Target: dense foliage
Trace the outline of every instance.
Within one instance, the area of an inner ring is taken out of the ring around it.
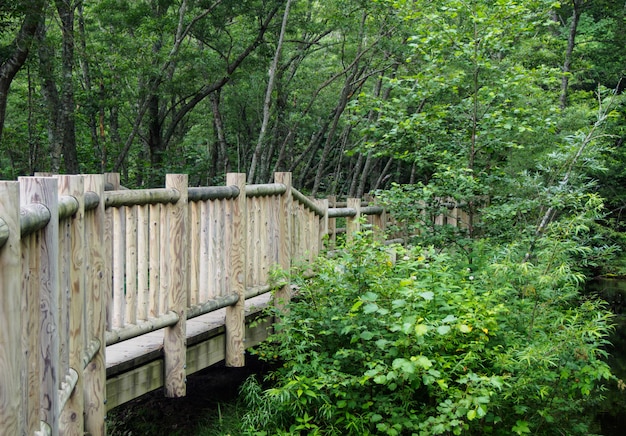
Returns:
[[[558,229],[551,229],[551,236],[543,238],[532,262],[524,261],[525,247],[518,244],[487,247],[481,242],[474,245],[474,262],[470,267],[464,254],[415,245],[409,249],[381,247],[364,236],[332,257],[317,260],[315,277],[302,283],[297,300],[283,313],[273,341],[261,348],[260,355],[269,358],[280,356],[285,365],[270,377],[272,387],[264,391],[252,378],[243,389],[250,408],[244,421],[247,434],[262,435],[288,434],[353,435],[378,434],[396,435],[471,434],[590,434],[590,408],[599,401],[603,383],[612,377],[603,356],[612,317],[598,300],[581,297],[579,292],[583,277],[572,265],[581,247],[569,244]],[[569,232],[583,232],[580,227]]]
[[[615,0],[524,1],[502,0],[441,1],[359,0],[160,0],[118,1],[37,0],[12,2],[0,6],[0,159],[0,177],[11,178],[39,171],[66,172],[122,172],[122,182],[129,187],[161,185],[164,172],[187,172],[193,184],[220,184],[226,171],[247,172],[250,182],[267,182],[275,170],[294,172],[295,185],[310,192],[356,196],[397,183],[429,182],[436,173],[476,177],[476,196],[512,188],[495,182],[516,177],[564,146],[567,138],[586,126],[595,109],[597,88],[623,91],[625,16],[623,4]],[[624,112],[619,108],[606,127],[604,172],[590,171],[616,212],[621,211],[624,123]]]

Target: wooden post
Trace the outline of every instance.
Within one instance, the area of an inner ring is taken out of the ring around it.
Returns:
[[[356,215],[353,217],[346,217],[346,241],[349,242],[353,241],[354,234],[360,231],[360,215],[361,200],[358,198],[347,198],[347,207],[351,208],[356,210]]]
[[[106,276],[105,256],[106,252],[104,240],[105,225],[104,180],[103,175],[86,175],[85,180],[85,191],[91,191],[98,195],[100,199],[98,206],[85,214],[85,232],[86,244],[88,248],[85,252],[85,290],[87,302],[86,310],[87,328],[86,342],[99,341],[99,348],[92,360],[88,362],[84,370],[84,422],[85,432],[93,436],[104,436],[106,433],[104,421],[106,412],[106,380],[105,347],[106,314],[107,294],[110,290],[110,277]]]
[[[28,414],[24,406],[30,407],[27,401],[23,401],[23,396],[28,392],[24,387],[28,374],[25,370],[27,362],[22,347],[22,322],[21,255],[19,187],[18,182],[0,182],[0,215],[9,229],[8,241],[0,249],[0,385],[0,427],[7,435],[33,434],[27,423]],[[39,410],[39,401],[35,410]]]
[[[336,204],[336,196],[330,196],[328,199],[328,204],[326,210],[326,217],[328,224],[328,229],[327,231],[329,235],[328,244],[328,249],[331,250],[335,248],[336,244],[336,224],[337,218],[328,218],[328,208],[335,208]]]
[[[228,173],[226,180],[226,185],[236,185],[239,189],[239,196],[231,201],[231,207],[227,208],[225,241],[226,257],[227,262],[225,274],[226,278],[226,295],[236,293],[239,297],[238,302],[234,305],[226,308],[225,328],[226,332],[226,352],[225,365],[232,367],[242,367],[245,363],[245,303],[246,275],[244,270],[246,251],[245,247],[247,234],[246,225],[246,195],[245,191],[246,179],[245,174]]]
[[[149,205],[138,206],[137,215],[137,268],[138,272],[137,279],[137,319],[142,320],[147,320],[149,313],[150,292],[149,285],[149,228]]]
[[[329,226],[329,220],[328,215],[329,203],[328,199],[322,199],[317,201],[317,203],[322,210],[324,211],[324,215],[322,217],[318,217],[319,221],[319,235],[318,239],[319,243],[319,250],[317,254],[323,249],[324,245],[324,240],[326,236],[327,238]]]
[[[37,251],[30,254],[38,257],[40,263],[39,304],[29,304],[29,316],[37,317],[31,312],[40,311],[40,325],[36,326],[40,335],[40,349],[32,351],[38,354],[41,360],[40,387],[40,396],[41,418],[50,428],[52,434],[56,435],[59,431],[59,412],[58,389],[60,385],[58,362],[59,358],[59,306],[58,248],[59,230],[58,205],[58,179],[52,178],[20,177],[20,200],[22,205],[34,203],[42,203],[47,207],[50,213],[50,221],[47,226],[39,231],[39,246],[32,249]]]
[[[69,325],[69,368],[78,374],[77,382],[65,407],[61,412],[60,423],[60,434],[82,436],[84,432],[84,422],[83,417],[84,405],[83,382],[83,334],[85,283],[85,268],[84,261],[85,257],[84,206],[84,181],[82,176],[58,176],[59,182],[59,194],[71,196],[78,201],[78,211],[70,218],[69,237],[69,264],[66,272],[70,275],[63,281],[69,285],[68,293]],[[61,374],[62,379],[67,374]]]
[[[189,282],[187,250],[188,235],[187,228],[188,202],[188,176],[183,174],[166,175],[166,187],[180,191],[180,197],[176,204],[168,204],[165,209],[168,216],[169,226],[169,239],[167,247],[162,247],[168,263],[167,277],[163,278],[163,272],[161,279],[166,281],[168,293],[168,308],[179,315],[179,319],[176,324],[165,329],[164,344],[164,362],[165,372],[164,379],[165,396],[170,397],[183,397],[186,393],[186,313]]]
[[[292,174],[288,172],[277,172],[274,176],[276,183],[280,183],[286,186],[286,191],[281,197],[280,205],[279,226],[280,243],[278,253],[278,265],[283,271],[286,277],[286,284],[275,292],[275,303],[278,308],[282,308],[289,302],[291,293],[290,286],[291,252],[292,222],[292,210],[293,206],[292,189]]]
[[[110,330],[113,326],[113,237],[113,214],[116,208],[105,208],[104,237],[103,243],[104,245],[104,274],[106,278],[104,292],[106,312],[106,327]],[[120,182],[120,173],[104,173],[104,185],[110,185],[114,191],[121,189]],[[105,196],[101,196],[101,202],[104,203]],[[104,347],[104,343],[101,345]]]

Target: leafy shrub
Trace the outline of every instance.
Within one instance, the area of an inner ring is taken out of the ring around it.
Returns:
[[[333,258],[317,259],[315,276],[300,283],[300,295],[281,316],[272,339],[257,352],[266,357],[280,356],[285,365],[270,375],[271,388],[265,390],[251,378],[242,389],[250,408],[243,421],[246,434],[261,435],[290,434],[332,435],[541,434],[589,434],[587,407],[600,399],[602,381],[613,377],[602,357],[611,318],[599,301],[579,298],[581,276],[567,267],[567,250],[560,251],[553,246],[538,251],[534,263],[519,261],[524,253],[515,246],[488,252],[478,241],[473,248],[477,261],[470,270],[463,257],[422,247],[390,249],[376,244],[363,235]]]

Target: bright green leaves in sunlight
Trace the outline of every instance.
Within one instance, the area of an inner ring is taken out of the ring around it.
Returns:
[[[469,272],[464,257],[447,250],[416,246],[408,249],[383,247],[360,235],[354,244],[339,250],[330,258],[318,258],[312,279],[299,279],[300,293],[287,312],[279,314],[282,323],[270,342],[262,345],[261,355],[280,356],[282,366],[269,377],[272,388],[263,392],[251,378],[245,390],[250,409],[244,420],[244,434],[292,434],[300,432],[305,421],[310,434],[328,435],[367,434],[402,435],[468,434],[472,435],[549,434],[588,434],[586,405],[598,398],[601,383],[613,377],[602,357],[611,317],[596,300],[580,300],[575,292],[562,292],[577,283],[575,275],[546,251],[538,253],[537,268],[524,268],[507,256],[510,252],[476,242],[472,247],[476,261]],[[390,251],[395,251],[395,263],[390,261]],[[551,253],[562,253],[555,245]]]

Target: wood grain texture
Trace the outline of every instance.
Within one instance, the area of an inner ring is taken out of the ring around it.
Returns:
[[[125,207],[111,208],[113,226],[112,229],[112,263],[113,281],[112,306],[113,310],[112,319],[112,328],[120,328],[124,326],[125,322],[125,263],[126,247],[125,238],[126,234],[125,229]]]
[[[186,322],[187,295],[189,283],[187,250],[188,244],[187,222],[188,218],[188,176],[183,174],[166,175],[166,187],[177,190],[180,194],[180,198],[176,204],[168,204],[164,209],[168,216],[169,228],[169,235],[168,246],[165,252],[168,262],[168,309],[178,314],[180,318],[178,323],[165,329],[164,342],[165,393],[167,397],[180,397],[186,394],[186,336],[185,332]]]
[[[128,206],[124,208],[125,210],[125,254],[124,258],[125,262],[125,269],[124,280],[125,284],[124,293],[125,300],[124,311],[125,309],[124,320],[124,324],[136,324],[138,317],[137,313],[138,291],[137,283],[138,265],[137,232],[137,210],[139,206]]]
[[[280,183],[286,186],[286,192],[281,196],[279,222],[278,226],[279,230],[281,244],[278,250],[278,265],[282,270],[286,276],[286,282],[289,283],[290,272],[292,259],[293,215],[293,209],[295,205],[292,196],[292,177],[291,173],[279,172],[274,175],[275,183]],[[290,300],[290,287],[286,285],[275,291],[275,302],[279,307],[283,307]]]
[[[149,232],[149,286],[150,290],[149,297],[149,317],[157,317],[160,313],[160,309],[161,275],[160,269],[161,263],[161,246],[160,242],[161,232],[161,205],[158,204],[149,206],[149,221],[150,225]]]
[[[57,434],[59,430],[59,413],[58,390],[60,384],[59,373],[59,281],[58,244],[59,236],[58,203],[58,179],[45,177],[24,177],[18,179],[20,183],[20,204],[38,203],[45,204],[51,215],[51,219],[47,226],[37,233],[38,244],[31,248],[31,256],[38,257],[40,274],[39,281],[39,304],[29,304],[29,311],[39,311],[39,322],[38,330],[40,337],[39,349],[37,351],[40,362],[40,403],[41,419],[49,425],[53,434]],[[37,316],[31,312],[28,316]]]
[[[85,289],[87,302],[86,317],[87,321],[86,332],[86,343],[91,343],[92,339],[96,339],[101,343],[98,351],[84,369],[84,380],[83,384],[84,398],[84,426],[85,432],[93,436],[104,436],[105,432],[106,394],[105,334],[106,326],[107,292],[110,292],[110,276],[107,276],[107,269],[105,260],[107,255],[105,240],[105,208],[103,200],[104,192],[104,177],[100,175],[87,175],[84,180],[85,190],[96,193],[100,197],[100,202],[96,208],[85,213],[85,238],[88,249],[85,253]]]
[[[189,201],[189,267],[190,281],[189,292],[187,299],[189,306],[198,304],[199,300],[199,282],[200,260],[200,239],[199,235],[201,234],[200,212],[202,201]]]
[[[83,354],[84,339],[85,277],[85,266],[84,262],[86,250],[84,224],[84,181],[82,176],[59,176],[59,194],[74,197],[78,203],[78,209],[74,215],[64,220],[67,231],[66,236],[69,263],[65,266],[64,272],[68,276],[62,281],[67,288],[60,294],[67,299],[68,319],[68,337],[65,341],[68,347],[69,368],[60,373],[61,379],[71,376],[73,387],[60,417],[60,434],[82,436],[84,431]]]
[[[150,290],[149,285],[149,205],[137,206],[137,320],[147,320],[149,313]]]
[[[360,231],[360,215],[361,200],[357,198],[347,198],[347,207],[356,210],[356,215],[353,217],[346,217],[346,238],[348,242],[353,240],[354,234]]]
[[[235,293],[240,297],[235,305],[226,308],[225,326],[226,330],[226,350],[225,365],[233,367],[242,367],[245,363],[245,294],[246,286],[244,268],[246,261],[246,233],[245,209],[246,205],[245,186],[246,182],[245,174],[228,173],[226,180],[227,185],[233,185],[239,188],[240,196],[230,201],[225,213],[225,231],[224,235],[226,268],[225,275],[225,294]]]
[[[27,432],[27,413],[22,397],[24,391],[22,383],[26,357],[22,351],[22,324],[21,253],[19,207],[19,186],[17,182],[0,182],[0,216],[5,222],[9,231],[7,243],[0,249],[0,314],[0,387],[0,427],[8,434],[18,435]]]

